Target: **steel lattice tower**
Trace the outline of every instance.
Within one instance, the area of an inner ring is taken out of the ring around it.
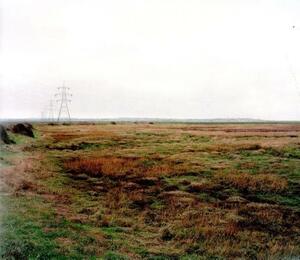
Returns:
[[[58,116],[57,121],[66,120],[71,121],[70,111],[69,110],[68,103],[71,102],[70,96],[71,98],[72,94],[69,93],[70,88],[66,87],[64,83],[62,87],[58,87],[59,93],[55,94],[55,95],[57,98],[56,102],[60,103]]]
[[[48,112],[50,112],[48,114],[48,118],[50,122],[54,121],[54,107],[53,100],[50,100]]]

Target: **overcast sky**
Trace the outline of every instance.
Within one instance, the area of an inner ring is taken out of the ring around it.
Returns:
[[[0,118],[40,117],[59,86],[65,81],[73,94],[70,110],[73,117],[101,118],[110,117],[210,118],[248,118],[300,120],[300,87],[297,82],[300,78],[300,0],[244,0],[201,0],[42,0],[1,0],[0,87]]]

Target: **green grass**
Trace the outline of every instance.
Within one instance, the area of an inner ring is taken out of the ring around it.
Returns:
[[[128,257],[117,253],[113,251],[109,251],[107,252],[106,252],[102,259],[107,260],[126,260],[130,259]]]
[[[30,200],[25,198],[21,198],[17,199],[13,198],[8,198],[3,200],[5,207],[8,209],[3,217],[3,226],[4,231],[0,247],[0,256],[5,259],[23,259],[28,258],[37,259],[35,258],[44,259],[56,257],[61,258],[64,256],[58,252],[58,246],[53,239],[53,235],[46,234],[42,229],[43,221],[51,219],[50,213],[47,208],[42,211],[32,208],[32,203],[34,204],[38,203],[39,205],[42,204],[34,199]]]
[[[31,137],[28,137],[24,135],[12,133],[10,131],[9,136],[16,144],[27,144],[33,141]]]
[[[90,231],[95,229],[95,227],[83,224],[71,222],[63,218],[57,218],[55,213],[51,211],[51,205],[45,203],[36,198],[24,199],[10,199],[6,201],[5,205],[10,205],[7,212],[3,218],[4,225],[3,226],[4,230],[0,247],[0,257],[7,259],[82,259],[88,256],[92,258],[96,256],[96,251],[92,248],[97,248],[97,242],[93,236],[88,235]],[[58,242],[60,238],[72,241],[68,248]],[[93,245],[90,250],[86,249],[89,245]]]
[[[271,203],[277,204],[289,207],[294,208],[300,212],[300,196],[298,195],[293,194],[289,195],[269,193],[270,194],[260,194],[262,193],[258,194],[257,193],[256,197],[261,200],[266,202]]]

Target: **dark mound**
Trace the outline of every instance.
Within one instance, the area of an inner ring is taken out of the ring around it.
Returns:
[[[34,128],[32,124],[28,123],[24,123],[24,127],[25,126],[30,129],[33,130]]]
[[[12,131],[15,133],[20,134],[31,137],[33,138],[34,136],[32,129],[33,129],[32,125],[27,123],[25,124],[19,123],[17,124],[12,127]]]
[[[14,143],[14,141],[10,139],[6,131],[5,126],[4,128],[1,124],[0,127],[0,133],[1,137],[0,137],[2,142],[4,142],[6,144],[10,144]]]

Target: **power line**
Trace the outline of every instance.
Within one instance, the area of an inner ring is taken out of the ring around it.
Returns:
[[[71,101],[70,97],[73,95],[69,93],[70,88],[65,86],[65,83],[63,83],[63,86],[58,88],[59,93],[55,94],[56,100],[56,102],[60,103],[59,107],[59,111],[57,121],[66,120],[71,121],[70,111],[69,110],[68,103],[72,102]]]

